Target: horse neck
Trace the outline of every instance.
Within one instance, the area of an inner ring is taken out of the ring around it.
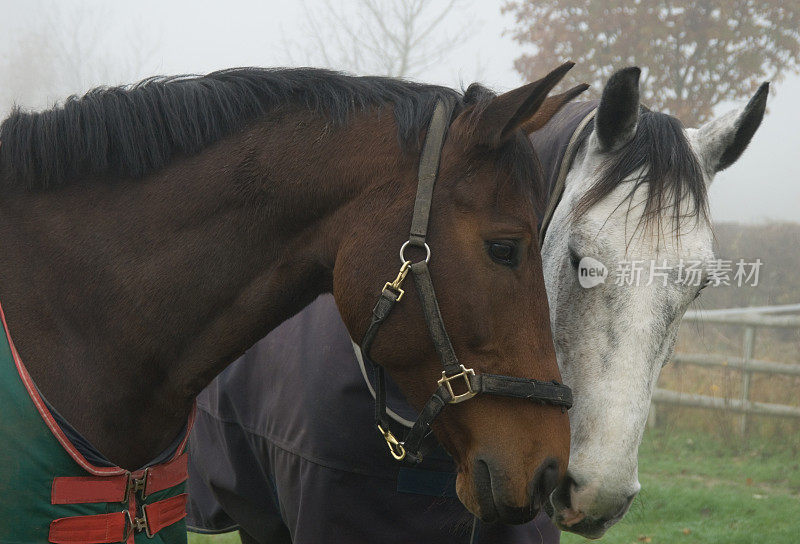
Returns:
[[[547,200],[551,199],[567,146],[576,129],[586,116],[593,110],[597,108],[599,101],[593,101],[573,102],[565,105],[542,129],[531,134],[530,138],[542,166],[547,186]]]
[[[381,153],[359,155],[354,134],[359,131],[385,142],[397,139],[380,134],[394,128],[378,125],[374,119],[358,119],[333,134],[325,121],[297,113],[251,127],[248,131],[218,143],[194,157],[178,160],[158,173],[141,180],[96,180],[55,190],[16,193],[0,201],[0,245],[7,250],[0,264],[0,296],[15,343],[39,390],[73,426],[112,461],[130,469],[142,465],[171,443],[184,425],[195,396],[231,361],[318,295],[331,289],[332,271],[341,232],[347,232],[353,201],[374,181],[375,171],[370,165]]]

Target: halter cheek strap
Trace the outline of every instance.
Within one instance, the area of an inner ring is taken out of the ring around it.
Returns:
[[[426,241],[433,191],[438,171],[442,148],[455,105],[453,98],[443,99],[437,101],[425,140],[418,171],[418,185],[409,239],[400,249],[401,267],[394,281],[385,283],[378,301],[373,309],[371,321],[361,343],[365,359],[370,360],[370,349],[380,327],[406,292],[401,287],[410,270],[412,274],[429,333],[443,366],[442,376],[438,381],[436,390],[425,405],[403,441],[399,441],[390,430],[386,404],[385,372],[382,366],[376,365],[377,378],[375,415],[376,425],[386,441],[392,455],[395,459],[416,464],[423,460],[423,442],[429,434],[433,421],[446,405],[465,401],[481,393],[527,399],[568,409],[572,404],[571,389],[557,382],[543,382],[530,379],[477,373],[459,362],[443,322],[428,265],[432,253]],[[406,258],[405,251],[410,245],[425,250],[425,259],[414,263]]]

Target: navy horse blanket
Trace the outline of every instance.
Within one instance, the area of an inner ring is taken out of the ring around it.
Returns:
[[[428,455],[418,468],[405,467],[391,459],[385,443],[373,426],[374,401],[365,374],[373,370],[360,363],[331,295],[323,295],[299,314],[284,323],[216,378],[198,398],[196,421],[190,437],[188,527],[198,532],[222,532],[241,529],[245,537],[261,543],[329,544],[366,542],[459,544],[476,543],[509,544],[558,543],[559,533],[544,514],[528,525],[512,526],[482,524],[464,508],[455,495],[455,465],[443,449]],[[416,417],[396,388],[390,387],[389,404],[401,435],[403,420]]]

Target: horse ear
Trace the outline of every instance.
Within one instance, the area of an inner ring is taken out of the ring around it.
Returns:
[[[616,151],[626,144],[634,137],[638,123],[640,102],[639,95],[639,87],[640,69],[636,67],[629,67],[620,70],[613,74],[604,88],[601,100],[595,118],[595,131],[602,151],[607,152]]]
[[[530,134],[540,129],[549,122],[552,117],[566,104],[590,87],[588,84],[581,84],[565,92],[554,96],[549,97],[544,101],[539,109],[527,120],[523,123],[521,128],[525,133]]]
[[[701,126],[697,131],[698,152],[708,172],[716,173],[730,166],[739,158],[750,142],[753,136],[760,125],[764,116],[769,89],[769,82],[764,82],[743,109],[730,112]]]
[[[566,62],[543,78],[493,98],[483,107],[474,112],[474,117],[470,122],[471,126],[470,131],[473,142],[477,145],[487,146],[491,148],[497,148],[529,119],[542,105],[550,91],[575,64],[572,62]]]

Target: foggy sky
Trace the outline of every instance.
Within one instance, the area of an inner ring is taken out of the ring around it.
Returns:
[[[69,74],[58,96],[47,96],[47,102],[102,84],[128,83],[155,74],[203,73],[233,66],[284,66],[303,63],[303,53],[291,44],[308,43],[302,7],[298,1],[167,1],[107,2],[96,0],[24,1],[0,0],[0,65],[18,47],[27,30],[42,25],[43,18],[54,20],[48,32],[75,34],[91,37],[95,44],[84,48],[85,65],[102,64],[107,67],[99,76],[98,70]],[[738,163],[718,175],[710,191],[712,216],[715,220],[757,222],[768,220],[800,221],[800,75],[789,75],[781,84],[773,85],[767,115],[753,142]],[[462,9],[445,20],[451,32],[467,27],[469,32],[441,63],[422,72],[417,79],[460,88],[478,80],[497,90],[507,90],[523,83],[512,63],[522,50],[503,32],[512,26],[512,18],[500,15],[501,0],[464,0]],[[14,100],[23,106],[42,107],[41,99],[15,95]],[[38,62],[36,58],[8,77],[32,77],[22,72]],[[745,104],[727,104],[717,107],[717,114]],[[313,10],[320,6],[320,0],[307,0],[306,5]],[[0,103],[3,118],[10,104]],[[57,64],[49,70],[67,70],[63,64]]]

